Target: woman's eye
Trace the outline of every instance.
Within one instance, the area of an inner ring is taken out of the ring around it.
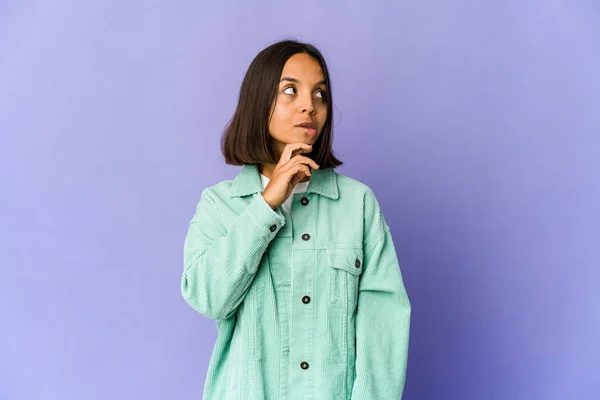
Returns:
[[[284,93],[291,94],[295,94],[295,88],[293,87],[289,87],[284,90]]]
[[[324,98],[324,92],[320,90],[321,91],[319,91],[316,93],[321,96],[318,97],[323,98]]]

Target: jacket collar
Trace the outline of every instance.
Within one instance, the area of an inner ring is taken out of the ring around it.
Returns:
[[[240,171],[234,180],[230,189],[230,193],[231,197],[235,197],[244,196],[256,193],[263,193],[263,188],[257,164],[245,164]],[[323,169],[312,169],[312,174],[309,181],[309,184],[305,193],[316,193],[336,200],[339,196],[336,173],[333,167]]]

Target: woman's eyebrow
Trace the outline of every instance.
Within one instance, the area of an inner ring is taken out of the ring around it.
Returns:
[[[289,77],[283,77],[280,82],[285,81],[283,80],[288,81],[296,83],[297,83],[301,82],[297,79]],[[326,80],[324,79],[315,84],[315,87],[319,85],[324,85],[326,84]]]

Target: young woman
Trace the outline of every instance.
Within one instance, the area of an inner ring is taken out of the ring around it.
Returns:
[[[241,86],[238,106],[223,136],[222,149],[226,163],[243,166],[235,179],[223,181],[203,190],[184,243],[184,271],[181,283],[182,297],[199,313],[216,321],[218,337],[210,360],[203,399],[400,399],[405,383],[411,307],[404,285],[390,231],[373,191],[363,183],[336,172],[334,168],[342,164],[332,153],[332,98],[330,77],[324,57],[313,45],[285,39],[266,48],[252,61]]]

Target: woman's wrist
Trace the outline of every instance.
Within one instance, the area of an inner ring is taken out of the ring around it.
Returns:
[[[273,205],[270,201],[266,199],[264,195],[262,195],[263,198],[268,205],[275,211],[277,207],[277,205]]]

